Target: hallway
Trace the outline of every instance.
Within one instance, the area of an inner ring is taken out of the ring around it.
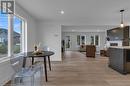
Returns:
[[[44,82],[45,86],[130,86],[130,75],[123,75],[115,71],[108,67],[108,59],[109,58],[105,57],[96,56],[96,58],[86,58],[85,54],[78,52],[66,51],[63,58],[65,59],[61,62],[53,62],[52,65],[52,71],[48,71],[48,80],[50,81],[46,82],[48,83]]]

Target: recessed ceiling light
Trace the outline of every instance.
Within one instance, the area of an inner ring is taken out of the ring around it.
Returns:
[[[64,11],[62,10],[59,12],[62,14],[64,14]]]

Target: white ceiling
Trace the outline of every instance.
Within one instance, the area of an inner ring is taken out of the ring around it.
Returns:
[[[79,25],[83,24],[84,25],[116,25],[120,24],[120,14],[119,10],[124,8],[126,10],[124,13],[125,17],[124,20],[126,24],[130,24],[130,0],[16,0],[17,3],[32,15],[32,16],[41,21],[52,22],[59,22],[65,24],[76,25],[80,24]],[[63,14],[62,16],[59,12],[60,10],[64,10],[65,12],[64,16]]]

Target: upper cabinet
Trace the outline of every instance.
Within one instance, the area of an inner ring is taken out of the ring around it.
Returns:
[[[125,26],[124,28],[119,27],[108,30],[107,31],[107,36],[110,42],[111,41],[118,41],[118,40],[122,41],[124,46],[130,45],[129,44],[129,29],[130,27],[129,26]]]

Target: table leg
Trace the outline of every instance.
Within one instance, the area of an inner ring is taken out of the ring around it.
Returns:
[[[32,57],[32,66],[34,63],[34,57]]]
[[[47,72],[46,61],[46,57],[44,57],[44,63],[45,75],[46,83],[48,81],[47,78]]]
[[[26,64],[26,57],[24,57],[23,62],[23,68],[25,68]]]
[[[50,60],[50,56],[48,56],[48,60],[49,66],[50,72],[51,70],[51,65]]]

